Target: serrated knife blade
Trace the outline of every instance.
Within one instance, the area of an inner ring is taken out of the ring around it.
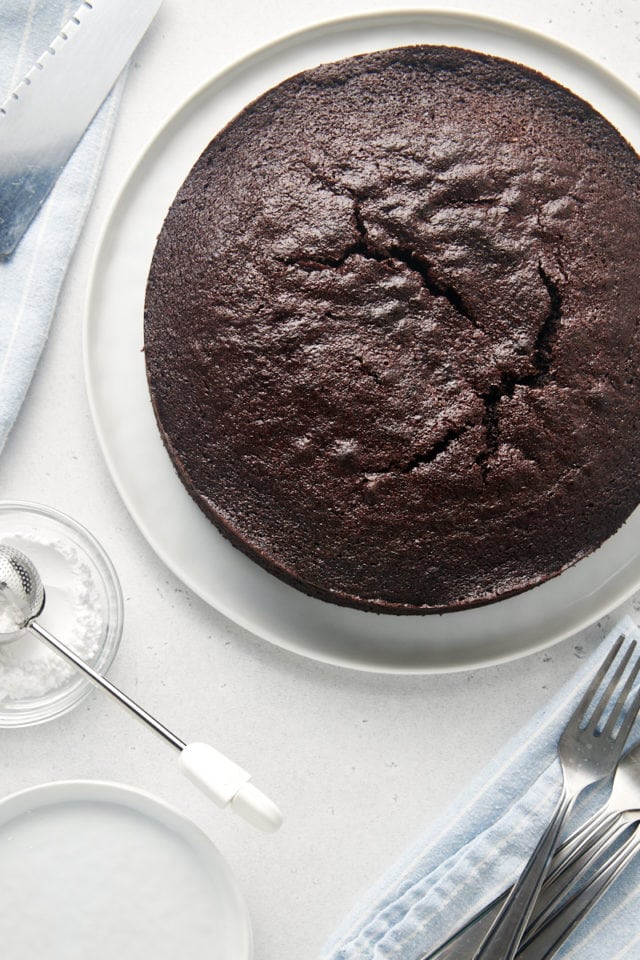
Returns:
[[[83,134],[117,79],[159,8],[161,0],[85,0],[0,108],[0,257],[7,257],[11,254],[40,208]]]

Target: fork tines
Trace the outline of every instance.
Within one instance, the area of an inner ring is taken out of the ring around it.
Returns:
[[[626,673],[637,646],[635,639],[630,641],[598,699],[596,695],[619,656],[626,638],[622,633],[617,639],[585,693],[574,715],[575,720],[580,729],[591,731],[595,736],[605,736],[615,740],[619,737],[626,739],[640,706],[640,689],[636,694],[628,706],[622,722],[618,725],[628,699],[640,674],[640,657],[637,658],[628,671],[623,687],[614,702],[614,694]],[[590,714],[588,708],[594,706]],[[610,711],[607,716],[607,709],[610,705]]]

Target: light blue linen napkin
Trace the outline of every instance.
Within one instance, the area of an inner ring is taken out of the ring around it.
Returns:
[[[356,907],[322,951],[322,960],[416,960],[442,943],[479,910],[515,881],[551,814],[561,789],[561,773],[556,757],[556,743],[582,693],[614,640],[622,632],[638,641],[640,633],[630,618],[624,618],[545,709],[511,740],[478,779],[458,799],[442,818],[382,877]],[[631,863],[557,953],[558,960],[636,960],[640,957],[640,855]],[[582,816],[596,807],[606,797],[607,789],[597,787],[582,806]],[[628,744],[638,740],[639,720]]]
[[[63,280],[93,196],[116,115],[124,79],[122,75],[78,146],[39,213],[11,257],[0,261],[0,452],[4,444],[26,394],[48,334]],[[0,102],[4,101],[64,25],[80,4],[80,0],[3,0],[0,4]]]

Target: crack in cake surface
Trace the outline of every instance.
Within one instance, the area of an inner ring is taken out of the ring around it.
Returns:
[[[297,266],[309,271],[339,268],[347,263],[352,257],[359,256],[366,260],[390,265],[396,263],[404,264],[408,269],[419,276],[423,287],[434,297],[446,299],[457,313],[478,329],[482,329],[481,324],[471,314],[466,306],[460,293],[451,284],[443,285],[432,276],[432,269],[428,261],[415,251],[399,243],[390,243],[387,248],[378,246],[371,241],[361,208],[361,201],[354,197],[353,215],[358,237],[352,244],[348,245],[338,257],[299,256],[293,257],[279,258],[286,266]]]
[[[524,386],[535,389],[542,387],[546,381],[550,372],[553,355],[553,344],[562,318],[563,302],[559,287],[538,261],[538,272],[549,296],[550,306],[536,337],[533,353],[534,373],[518,377],[513,374],[503,373],[500,384],[493,386],[481,395],[485,408],[483,423],[485,427],[485,447],[475,460],[481,469],[483,480],[487,479],[491,458],[496,452],[499,446],[500,424],[499,405],[504,397],[512,397],[517,386]]]
[[[437,441],[424,453],[416,453],[406,462],[393,461],[386,467],[368,471],[364,476],[365,483],[369,482],[377,477],[396,472],[407,475],[421,465],[431,463],[450,447],[452,443],[464,435],[469,428],[470,424],[465,424],[457,429],[449,429],[441,439]]]
[[[500,405],[503,397],[512,397],[517,386],[540,389],[549,375],[553,354],[553,345],[562,317],[562,297],[559,286],[538,260],[537,272],[549,298],[550,305],[536,336],[532,352],[533,373],[520,375],[503,370],[499,382],[476,394],[485,406],[481,422],[485,429],[485,445],[476,458],[484,483],[487,479],[491,460],[500,446]],[[482,330],[481,325],[466,307],[460,294],[452,285],[444,286],[433,279],[429,262],[414,250],[394,243],[382,248],[372,242],[361,208],[361,200],[353,195],[353,216],[358,236],[339,256],[319,258],[302,256],[283,259],[287,266],[297,266],[310,271],[339,268],[356,256],[384,264],[401,263],[420,277],[422,285],[432,296],[445,298],[459,315],[477,329]],[[416,453],[407,462],[392,461],[387,467],[368,472],[364,478],[396,472],[403,474],[409,473],[422,464],[431,463],[468,429],[469,423],[460,428],[450,430],[424,453]],[[381,385],[383,380],[360,356],[355,357],[361,369]],[[556,241],[553,252],[561,274],[567,278]]]

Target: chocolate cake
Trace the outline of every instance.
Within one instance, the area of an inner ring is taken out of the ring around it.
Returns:
[[[157,241],[146,292],[145,351],[151,396],[164,443],[189,493],[225,536],[268,570],[310,595],[339,604],[390,613],[430,613],[456,610],[500,599],[539,584],[592,552],[624,522],[640,500],[639,382],[640,354],[640,159],[616,130],[589,105],[547,78],[518,64],[460,49],[424,46],[357,56],[294,76],[254,101],[208,145],[176,196]]]

